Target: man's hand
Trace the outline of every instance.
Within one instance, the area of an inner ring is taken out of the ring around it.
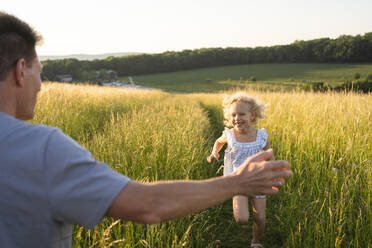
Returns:
[[[273,152],[271,148],[269,150],[261,152],[255,155],[248,158],[239,168],[233,175],[235,175],[237,179],[237,189],[235,195],[246,195],[250,196],[263,194],[268,195],[276,194],[278,191],[278,187],[284,186],[284,179],[292,176],[293,172],[289,170],[290,164],[286,161],[281,160],[275,161],[265,161],[271,159],[273,156]]]

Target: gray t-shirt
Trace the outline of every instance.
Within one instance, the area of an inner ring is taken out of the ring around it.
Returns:
[[[89,152],[63,133],[58,129],[42,125],[35,125],[20,121],[0,112],[0,247],[71,247],[72,224],[78,224],[92,229],[102,219],[108,208],[121,190],[126,186],[130,179],[114,171],[106,164],[96,161]]]

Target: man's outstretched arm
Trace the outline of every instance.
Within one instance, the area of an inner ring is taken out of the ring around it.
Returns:
[[[278,188],[284,184],[284,180],[277,180],[290,177],[292,173],[289,169],[289,163],[285,161],[264,161],[270,159],[273,155],[272,150],[268,150],[251,157],[241,166],[239,170],[229,176],[212,178],[207,180],[194,181],[190,180],[186,181],[164,181],[149,183],[130,182],[119,194],[109,208],[106,215],[117,218],[143,223],[156,223],[177,218],[183,217],[209,207],[226,200],[236,195],[249,195],[264,194],[271,195],[278,192]]]

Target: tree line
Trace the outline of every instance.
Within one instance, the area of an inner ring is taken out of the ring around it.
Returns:
[[[234,47],[222,48],[205,48],[190,50],[185,50],[177,52],[171,51],[155,54],[144,54],[120,57],[109,57],[103,60],[81,61],[75,59],[47,60],[42,62],[43,66],[42,76],[43,80],[56,80],[56,76],[62,74],[67,74],[72,75],[75,81],[95,81],[98,70],[113,70],[120,76],[138,75],[185,70],[200,68],[243,64],[266,63],[359,63],[372,62],[372,31],[363,35],[349,36],[351,35],[342,35],[335,39],[323,38],[305,41],[298,40],[288,45],[281,45],[250,48],[238,48]]]

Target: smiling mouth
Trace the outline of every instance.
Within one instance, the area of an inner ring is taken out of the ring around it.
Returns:
[[[234,124],[238,126],[239,125],[243,125],[245,123],[243,122],[235,122]]]

